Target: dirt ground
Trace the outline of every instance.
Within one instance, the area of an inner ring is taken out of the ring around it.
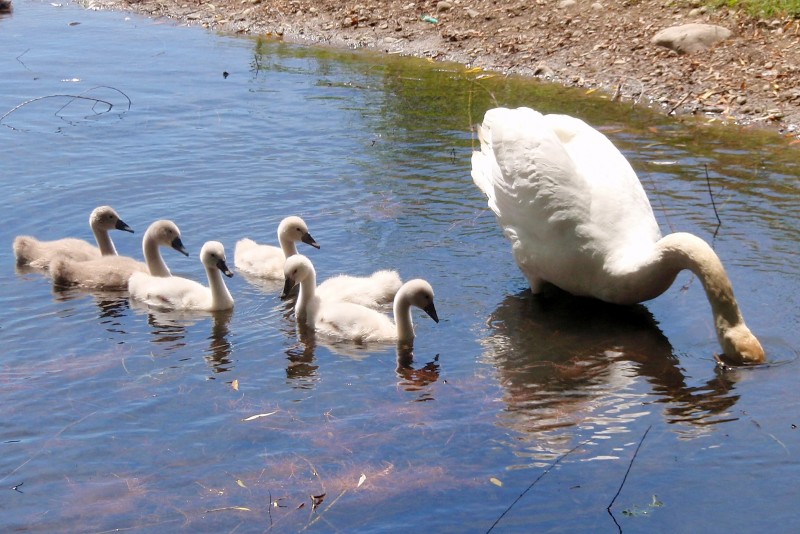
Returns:
[[[707,118],[773,129],[788,136],[800,138],[800,19],[757,20],[729,9],[712,10],[701,7],[698,0],[491,0],[354,0],[350,2],[335,0],[84,0],[86,7],[127,10],[154,17],[167,17],[190,24],[233,33],[278,35],[290,41],[376,50],[455,62],[492,71],[536,76],[569,86],[595,88],[613,97],[655,107],[666,113],[700,115]],[[661,29],[691,22],[721,25],[734,32],[730,38],[705,51],[682,55],[651,43],[651,38]]]

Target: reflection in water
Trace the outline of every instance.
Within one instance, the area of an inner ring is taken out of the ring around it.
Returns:
[[[210,317],[212,321],[210,334],[207,338],[208,342],[208,348],[204,350],[204,358],[211,367],[214,373],[223,373],[232,369],[232,362],[231,358],[232,346],[228,338],[230,333],[230,323],[233,316],[234,310],[224,310],[211,312],[189,311],[168,311],[151,308],[134,300],[130,300],[132,307],[146,311],[148,324],[154,337],[153,342],[164,346],[168,350],[174,350],[187,345],[186,337],[188,328],[205,319]]]
[[[413,364],[414,358],[413,349],[404,347],[397,347],[397,366],[396,371],[397,375],[400,379],[399,386],[405,390],[411,392],[421,392],[418,401],[423,401],[434,400],[433,394],[428,387],[438,381],[440,373],[440,367],[438,363],[439,357],[438,353],[430,362],[415,368]]]
[[[80,299],[88,295],[92,297],[99,310],[98,316],[101,324],[105,327],[108,332],[124,334],[126,333],[121,321],[127,315],[130,308],[126,292],[122,291],[115,291],[91,289],[87,289],[75,287],[69,288],[52,286],[53,297],[56,302],[68,302],[74,300]]]
[[[316,346],[314,332],[304,325],[297,324],[297,331],[298,343],[287,350],[287,355],[289,362],[286,371],[287,377],[297,389],[311,389],[318,380],[319,376],[318,371],[319,367],[315,362],[315,348]]]
[[[669,422],[688,422],[698,425],[717,423],[727,418],[727,411],[738,401],[738,395],[732,393],[737,375],[720,371],[715,378],[700,386],[689,385],[669,342],[660,330],[649,311],[644,306],[618,307],[593,300],[573,297],[554,288],[548,288],[546,295],[536,296],[527,291],[506,298],[487,321],[492,334],[484,341],[487,356],[496,368],[505,391],[506,412],[503,424],[523,433],[541,434],[554,433],[557,441],[569,442],[570,436],[558,436],[558,429],[576,427],[590,431],[593,436],[627,431],[630,422],[646,413],[654,395],[658,395],[655,402],[669,404],[666,413]],[[652,391],[637,392],[636,384],[640,376],[651,384]]]
[[[379,343],[361,344],[350,341],[331,340],[321,336],[317,336],[314,330],[303,324],[297,324],[297,335],[299,343],[287,350],[287,355],[290,363],[287,369],[287,377],[296,382],[298,388],[307,389],[313,386],[317,379],[319,366],[315,364],[315,349],[320,346],[336,354],[356,360],[363,360],[371,354],[384,351],[392,347],[396,348],[397,360],[396,374],[400,380],[397,384],[403,389],[410,392],[419,392],[419,401],[435,400],[429,387],[439,379],[439,357],[438,353],[430,362],[415,367],[413,347],[403,346],[392,343]]]
[[[230,333],[230,324],[233,313],[233,309],[211,312],[212,318],[212,326],[211,333],[209,337],[209,346],[205,352],[206,354],[205,359],[211,366],[215,373],[222,373],[231,370],[232,366],[231,354],[232,350],[232,346],[228,338]]]

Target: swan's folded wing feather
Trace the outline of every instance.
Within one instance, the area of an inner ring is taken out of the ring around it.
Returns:
[[[337,275],[322,282],[317,288],[317,295],[324,301],[342,301],[349,302],[372,308],[391,303],[402,284],[401,276],[394,270],[380,270],[369,276],[363,277],[344,275]]]
[[[597,251],[616,262],[616,257],[649,253],[651,247],[661,236],[651,205],[636,173],[626,158],[605,135],[579,119],[562,115],[547,115],[544,119],[561,141],[577,172],[585,181],[586,192],[590,197],[590,210],[580,228],[596,247],[603,247]]]
[[[100,258],[101,254],[99,248],[83,240],[76,238],[67,238],[51,241],[41,241],[31,236],[19,236],[14,239],[13,248],[17,263],[21,265],[26,264],[38,269],[47,269],[52,261],[59,257],[75,261],[85,261]]]
[[[234,263],[237,269],[250,274],[263,277],[278,278],[283,278],[283,264],[285,260],[282,250],[278,247],[267,245],[259,244],[248,238],[243,238],[237,242],[234,251]]]

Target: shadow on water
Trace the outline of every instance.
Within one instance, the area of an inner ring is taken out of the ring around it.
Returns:
[[[597,419],[611,417],[602,426],[622,424],[652,402],[666,404],[665,415],[669,423],[688,422],[696,426],[722,422],[740,397],[735,393],[736,373],[718,371],[714,377],[699,385],[691,385],[678,360],[669,341],[661,331],[651,313],[644,306],[620,307],[589,299],[575,298],[552,287],[543,295],[534,296],[528,291],[506,297],[487,321],[491,333],[484,341],[485,355],[497,369],[513,427],[525,432],[538,432],[586,424]],[[636,383],[640,377],[650,384],[643,394],[637,392]]]

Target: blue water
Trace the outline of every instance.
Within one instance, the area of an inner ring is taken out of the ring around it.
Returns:
[[[19,1],[12,15],[0,18],[0,195],[3,211],[0,292],[0,406],[0,531],[389,532],[423,528],[443,532],[507,532],[616,532],[615,520],[625,532],[792,531],[799,526],[794,489],[800,477],[800,397],[796,394],[800,288],[798,148],[770,134],[673,122],[651,112],[526,80],[480,76],[451,65],[221,35],[122,13],[85,11],[75,5]],[[475,142],[470,126],[497,103],[579,115],[599,127],[623,150],[641,177],[663,230],[692,231],[712,243],[728,269],[747,322],[769,351],[770,366],[732,371],[716,370],[712,355],[718,349],[708,305],[698,281],[684,273],[668,292],[646,305],[622,311],[557,295],[543,301],[531,297],[491,212],[469,177],[469,157]],[[233,244],[243,236],[274,244],[277,224],[286,214],[302,215],[322,249],[305,248],[322,278],[341,272],[363,274],[379,268],[396,267],[404,278],[424,277],[435,287],[439,325],[417,312],[414,363],[400,366],[393,347],[306,343],[297,336],[291,311],[278,297],[279,288],[238,274],[227,283],[237,303],[232,314],[159,313],[131,304],[125,294],[57,290],[39,273],[15,269],[11,243],[19,233],[50,239],[69,235],[89,238],[88,213],[100,204],[111,204],[137,233],[112,235],[120,253],[140,257],[140,238],[151,221],[169,217],[179,225],[191,257],[165,252],[172,273],[204,280],[197,254],[204,240],[223,241],[232,266]],[[709,182],[723,223],[718,231],[708,191]]]

